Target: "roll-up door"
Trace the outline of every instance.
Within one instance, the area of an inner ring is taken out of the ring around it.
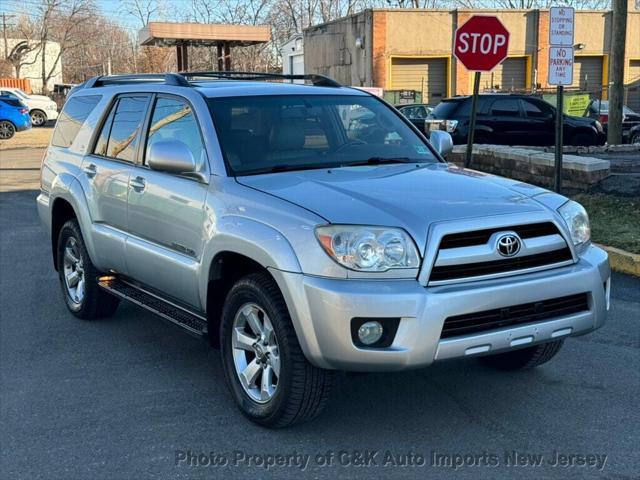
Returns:
[[[480,91],[502,90],[503,91],[520,91],[526,89],[526,57],[516,57],[512,58],[508,58],[500,65],[490,72],[482,72],[480,80]]]
[[[574,59],[573,82],[572,87],[579,87],[581,91],[590,92],[598,97],[602,91],[603,67],[603,56],[576,56]]]
[[[431,104],[437,104],[447,96],[447,59],[443,58],[393,58],[391,72],[391,90],[414,90],[422,93],[424,102]]]
[[[630,60],[629,69],[625,89],[626,98],[625,96],[626,105],[636,112],[640,113],[640,60]]]

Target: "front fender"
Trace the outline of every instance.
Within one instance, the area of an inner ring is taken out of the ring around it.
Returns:
[[[298,259],[291,245],[284,235],[269,225],[244,217],[229,214],[221,219],[214,234],[210,235],[204,246],[202,261],[203,271],[200,277],[200,298],[204,307],[207,303],[207,292],[213,260],[217,254],[224,252],[230,252],[239,254],[249,258],[266,268],[272,268],[289,272],[300,273],[301,269]]]

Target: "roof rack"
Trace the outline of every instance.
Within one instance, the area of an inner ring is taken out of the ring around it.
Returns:
[[[343,87],[340,83],[326,76],[317,74],[284,74],[257,72],[216,71],[199,71],[197,72],[179,72],[183,77],[194,80],[198,77],[206,79],[221,79],[242,80],[246,81],[255,80],[282,79],[283,80],[309,80],[314,86],[335,87],[333,88]]]
[[[341,84],[330,78],[322,75],[316,74],[300,75],[254,72],[241,72],[225,71],[221,72],[211,71],[202,71],[198,72],[164,73],[114,75],[108,76],[96,76],[79,85],[70,91],[69,95],[77,89],[84,89],[104,86],[158,82],[166,85],[192,87],[192,85],[189,80],[206,79],[217,79],[240,80],[246,81],[255,80],[281,79],[284,80],[309,80],[314,86],[333,87],[342,87]]]
[[[190,83],[181,75],[174,73],[163,73],[161,74],[134,74],[103,76],[97,76],[90,79],[84,84],[84,88],[90,88],[103,86],[129,84],[153,82],[162,82],[166,85],[191,87]]]

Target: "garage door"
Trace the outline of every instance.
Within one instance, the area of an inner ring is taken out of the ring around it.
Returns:
[[[580,90],[588,92],[598,96],[602,91],[603,65],[602,56],[576,56],[574,60],[573,81],[572,86],[581,88]]]
[[[414,90],[422,93],[424,101],[431,104],[438,104],[447,94],[447,59],[442,59],[393,58],[392,62],[391,77],[392,81],[391,90]]]
[[[640,112],[640,60],[631,60],[630,62],[626,85],[626,95],[625,100],[628,107],[637,112]]]
[[[508,58],[500,65],[490,72],[482,72],[480,80],[480,91],[500,90],[515,91],[525,90],[526,86],[526,57],[519,57],[517,58]]]

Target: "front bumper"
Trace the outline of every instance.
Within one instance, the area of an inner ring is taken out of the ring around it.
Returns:
[[[607,253],[592,245],[575,265],[499,279],[433,287],[425,287],[415,280],[337,280],[271,270],[285,296],[300,343],[309,361],[321,368],[357,371],[389,371],[423,367],[440,360],[506,351],[566,337],[586,334],[602,326],[607,315],[610,272]],[[589,305],[588,311],[521,325],[440,340],[444,319],[453,316],[576,294],[588,293]],[[358,348],[353,344],[350,327],[351,319],[357,317],[392,317],[401,319],[394,341],[389,347],[377,349]]]

